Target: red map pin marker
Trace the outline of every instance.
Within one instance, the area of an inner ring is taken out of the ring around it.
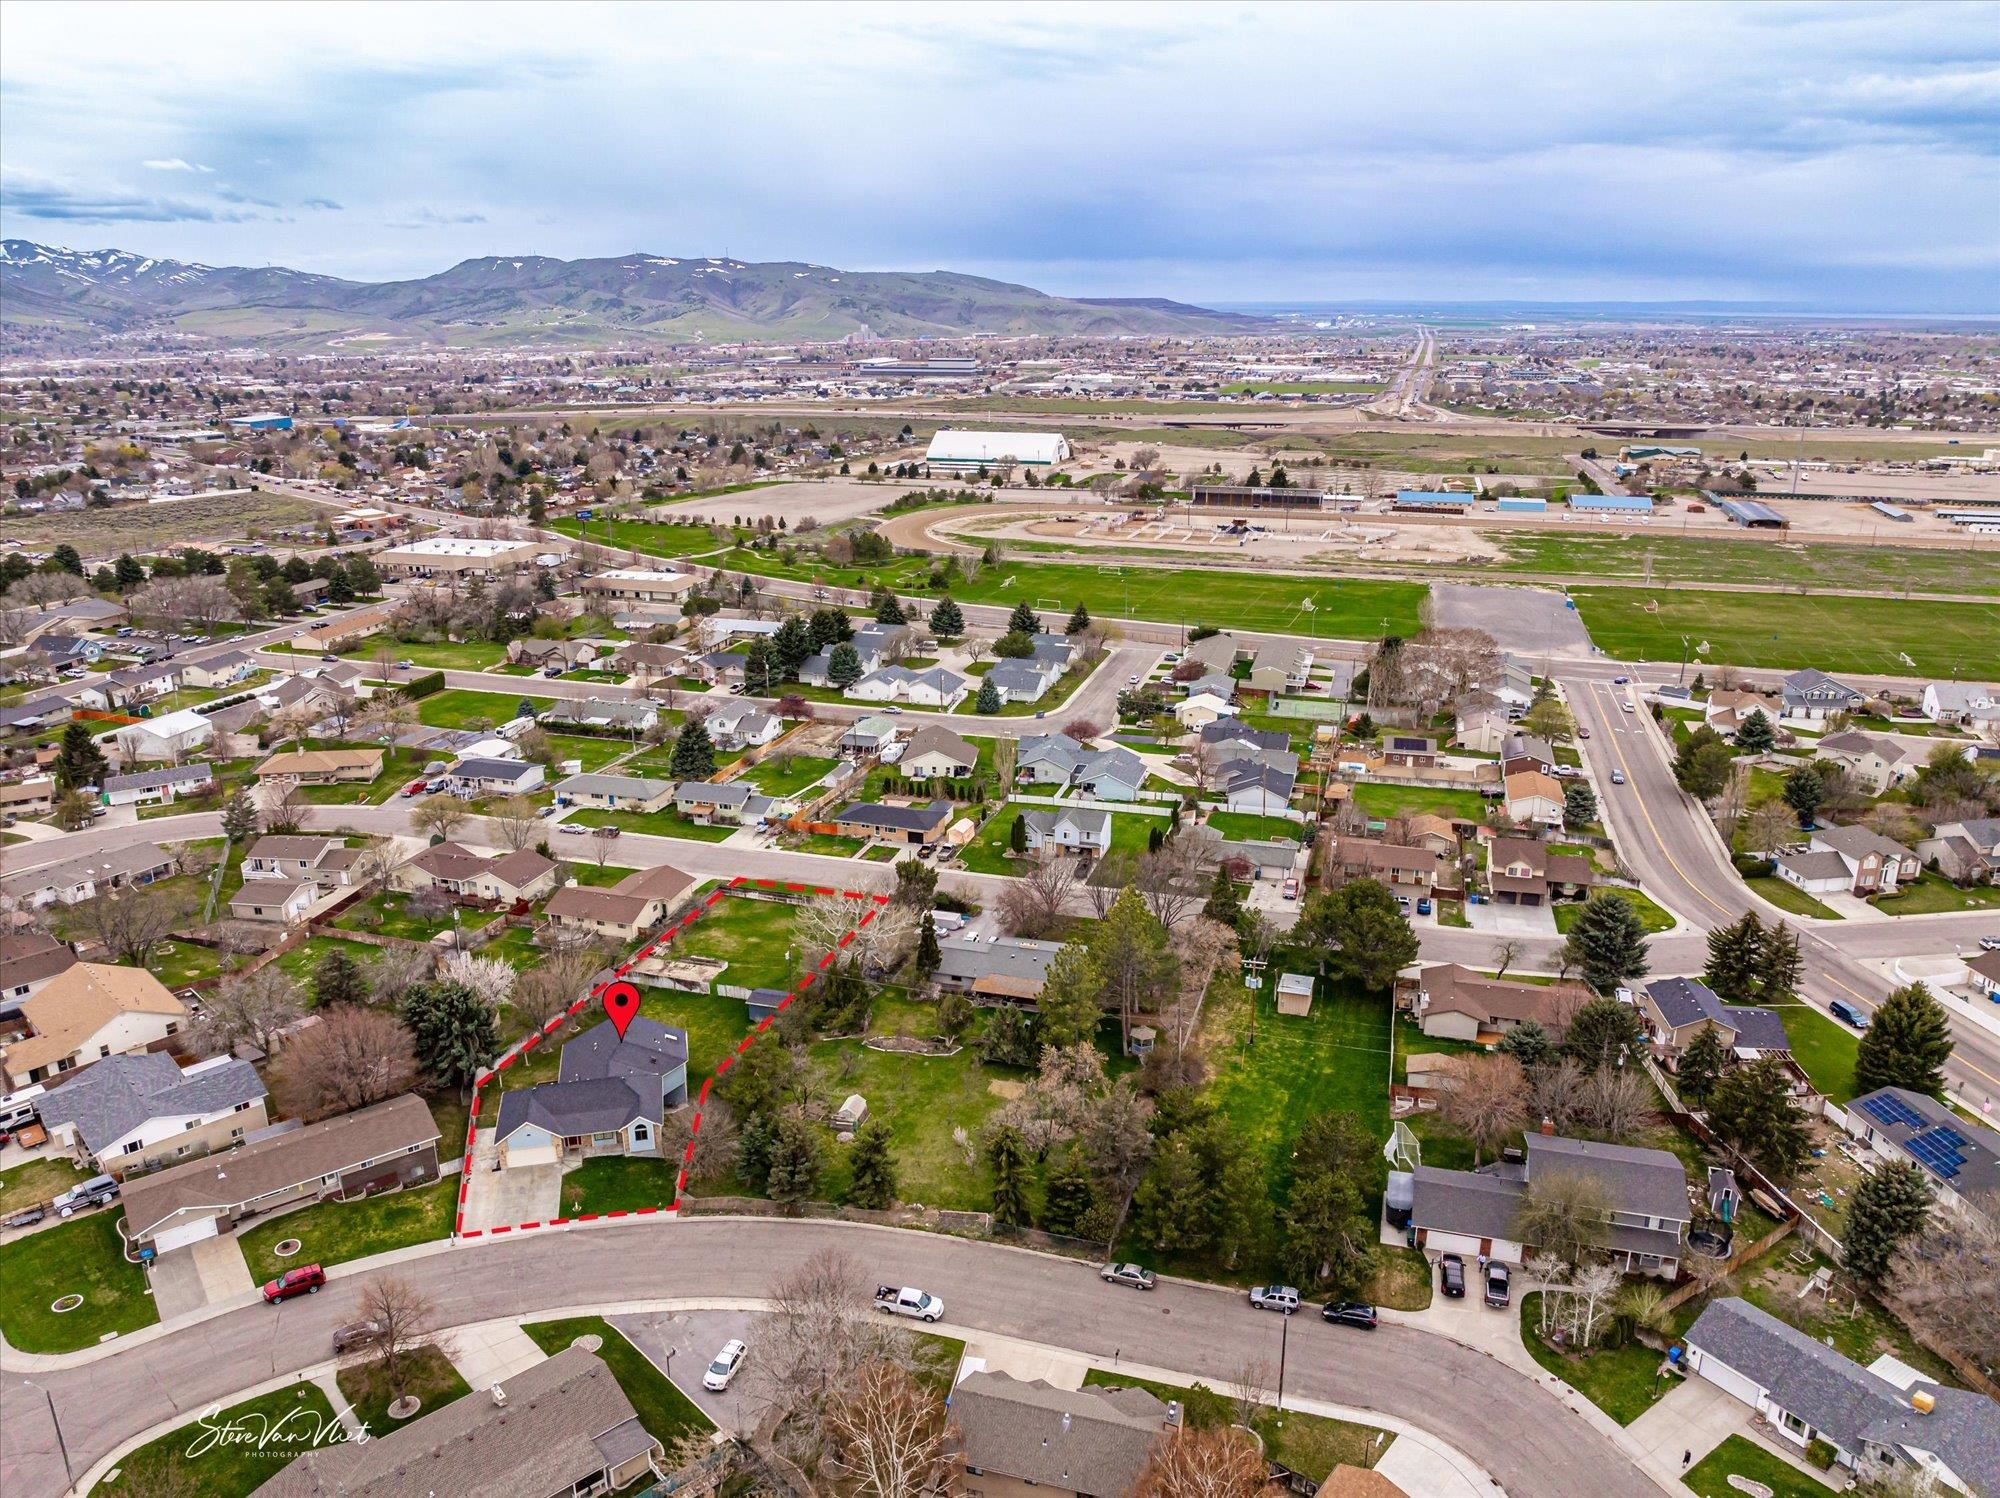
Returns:
[[[640,1012],[641,996],[637,987],[630,982],[620,981],[608,985],[602,993],[603,1006],[622,1041],[632,1020]]]

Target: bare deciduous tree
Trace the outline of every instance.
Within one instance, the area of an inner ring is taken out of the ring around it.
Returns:
[[[370,1330],[345,1356],[351,1365],[377,1368],[398,1400],[406,1394],[418,1350],[430,1345],[449,1355],[449,1346],[438,1337],[439,1315],[436,1303],[405,1278],[387,1273],[375,1276],[364,1285],[356,1304],[356,1319]]]
[[[1011,935],[1031,939],[1047,938],[1062,931],[1067,922],[1066,910],[1080,882],[1078,860],[1058,854],[1045,854],[1028,865],[1021,876],[1008,884],[999,896],[997,908],[1002,925]]]
[[[949,1462],[947,1409],[941,1396],[893,1363],[871,1362],[834,1394],[827,1407],[827,1430],[831,1471],[845,1478],[855,1492],[873,1498],[910,1498],[944,1491]]]
[[[1169,837],[1159,849],[1147,852],[1139,858],[1136,883],[1152,915],[1171,931],[1194,916],[1207,900],[1214,861],[1207,840],[1182,834]]]
[[[519,851],[532,847],[540,838],[540,828],[533,802],[525,796],[507,797],[496,804],[489,813],[489,817],[504,846],[511,851]]]
[[[1521,1199],[1513,1235],[1517,1242],[1534,1245],[1540,1252],[1574,1266],[1588,1263],[1610,1215],[1611,1196],[1603,1180],[1585,1172],[1565,1172],[1538,1174],[1528,1185]]]
[[[1491,954],[1492,959],[1496,966],[1496,977],[1503,977],[1511,965],[1523,956],[1525,948],[1522,942],[1514,938],[1504,938],[1495,942]]]
[[[1238,1424],[1249,1427],[1263,1408],[1275,1403],[1276,1371],[1266,1358],[1248,1357],[1238,1364],[1227,1385],[1227,1391],[1235,1406]]]
[[[1521,1128],[1526,1120],[1526,1079],[1520,1066],[1510,1055],[1490,1054],[1461,1058],[1454,1082],[1440,1097],[1440,1112],[1447,1123],[1474,1143],[1476,1169],[1485,1154]]]
[[[1573,1058],[1563,1057],[1553,1062],[1533,1068],[1528,1074],[1528,1101],[1532,1124],[1546,1119],[1557,1133],[1568,1133],[1578,1115],[1580,1105],[1579,1096],[1585,1074],[1583,1069]]]
[[[800,908],[796,929],[802,962],[807,969],[814,968],[825,954],[836,952],[860,959],[864,966],[890,967],[915,941],[918,914],[909,908],[891,905],[879,908],[838,895],[815,895]],[[859,923],[870,908],[878,912],[864,924]],[[842,948],[842,939],[852,930],[854,937]]]
[[[1578,1118],[1588,1132],[1615,1143],[1628,1143],[1651,1121],[1654,1111],[1652,1092],[1645,1076],[1635,1068],[1603,1067],[1585,1076],[1577,1095]]]
[[[454,951],[443,962],[443,977],[464,984],[471,992],[490,1008],[497,1010],[508,1001],[516,986],[517,976],[515,968],[504,959],[479,956],[466,951]]]
[[[1257,1498],[1270,1484],[1264,1459],[1248,1434],[1225,1425],[1189,1429],[1174,1439],[1157,1442],[1134,1491],[1135,1498]]]
[[[1889,1284],[1897,1307],[1916,1325],[1953,1349],[1987,1367],[2000,1360],[2000,1196],[1989,1193],[1973,1202],[1974,1210],[1953,1214],[1949,1220],[1934,1220],[1927,1231],[1904,1242],[1893,1259]]]
[[[292,835],[299,831],[312,804],[301,786],[291,780],[278,785],[265,799],[263,809],[264,830],[274,835]]]
[[[413,830],[427,838],[440,838],[448,841],[463,827],[469,818],[469,814],[463,802],[447,793],[425,797],[410,813],[410,822]]]
[[[343,1005],[317,1014],[315,1023],[297,1030],[284,1050],[278,1069],[278,1091],[287,1111],[315,1120],[365,1107],[409,1091],[419,1076],[410,1034],[395,1016],[356,1005]]]
[[[194,1046],[205,1055],[231,1055],[239,1044],[248,1044],[268,1057],[276,1053],[279,1035],[303,1016],[305,1009],[296,980],[274,964],[249,974],[226,979],[205,1001],[204,1012],[193,1028]]]
[[[193,915],[193,900],[179,891],[131,888],[98,896],[70,907],[62,919],[67,930],[103,946],[124,962],[145,968],[156,946]]]

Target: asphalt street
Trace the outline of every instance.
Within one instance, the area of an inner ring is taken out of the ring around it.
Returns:
[[[766,1298],[785,1273],[822,1248],[850,1255],[857,1295],[879,1282],[917,1285],[944,1297],[947,1327],[975,1329],[1181,1371],[1219,1385],[1250,1361],[1277,1362],[1284,1343],[1286,1393],[1381,1411],[1421,1427],[1475,1456],[1518,1498],[1657,1498],[1657,1490],[1608,1439],[1536,1382],[1443,1336],[1402,1326],[1365,1333],[1327,1326],[1309,1313],[1290,1320],[1250,1310],[1240,1292],[1176,1282],[1144,1296],[1102,1285],[1092,1267],[988,1243],[828,1222],[717,1218],[549,1233],[449,1249],[402,1263],[394,1271],[436,1301],[444,1326],[579,1311],[646,1312],[665,1300],[704,1303]],[[283,1377],[327,1359],[332,1328],[353,1316],[359,1278],[337,1276],[324,1293],[273,1307],[258,1305],[113,1349],[84,1366],[8,1373],[0,1383],[0,1458],[10,1498],[44,1498],[65,1486],[43,1388],[53,1401],[72,1463],[79,1472],[140,1432],[169,1419],[185,1419],[259,1381]]]

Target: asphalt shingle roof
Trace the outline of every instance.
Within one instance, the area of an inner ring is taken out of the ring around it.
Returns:
[[[74,1124],[86,1147],[95,1155],[152,1118],[216,1114],[267,1096],[265,1086],[250,1063],[232,1058],[202,1064],[185,1072],[165,1053],[156,1052],[133,1055],[116,1054],[102,1059],[59,1088],[48,1091],[39,1110],[45,1125]]]

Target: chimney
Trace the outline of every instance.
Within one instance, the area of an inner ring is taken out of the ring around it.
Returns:
[[[497,1407],[504,1408],[507,1404],[507,1395],[503,1386],[496,1382],[491,1388],[491,1396],[493,1404]]]
[[[1545,1137],[1553,1137],[1555,1133],[1555,1128],[1552,1118],[1545,1115],[1540,1122],[1539,1129],[1540,1134]]]

